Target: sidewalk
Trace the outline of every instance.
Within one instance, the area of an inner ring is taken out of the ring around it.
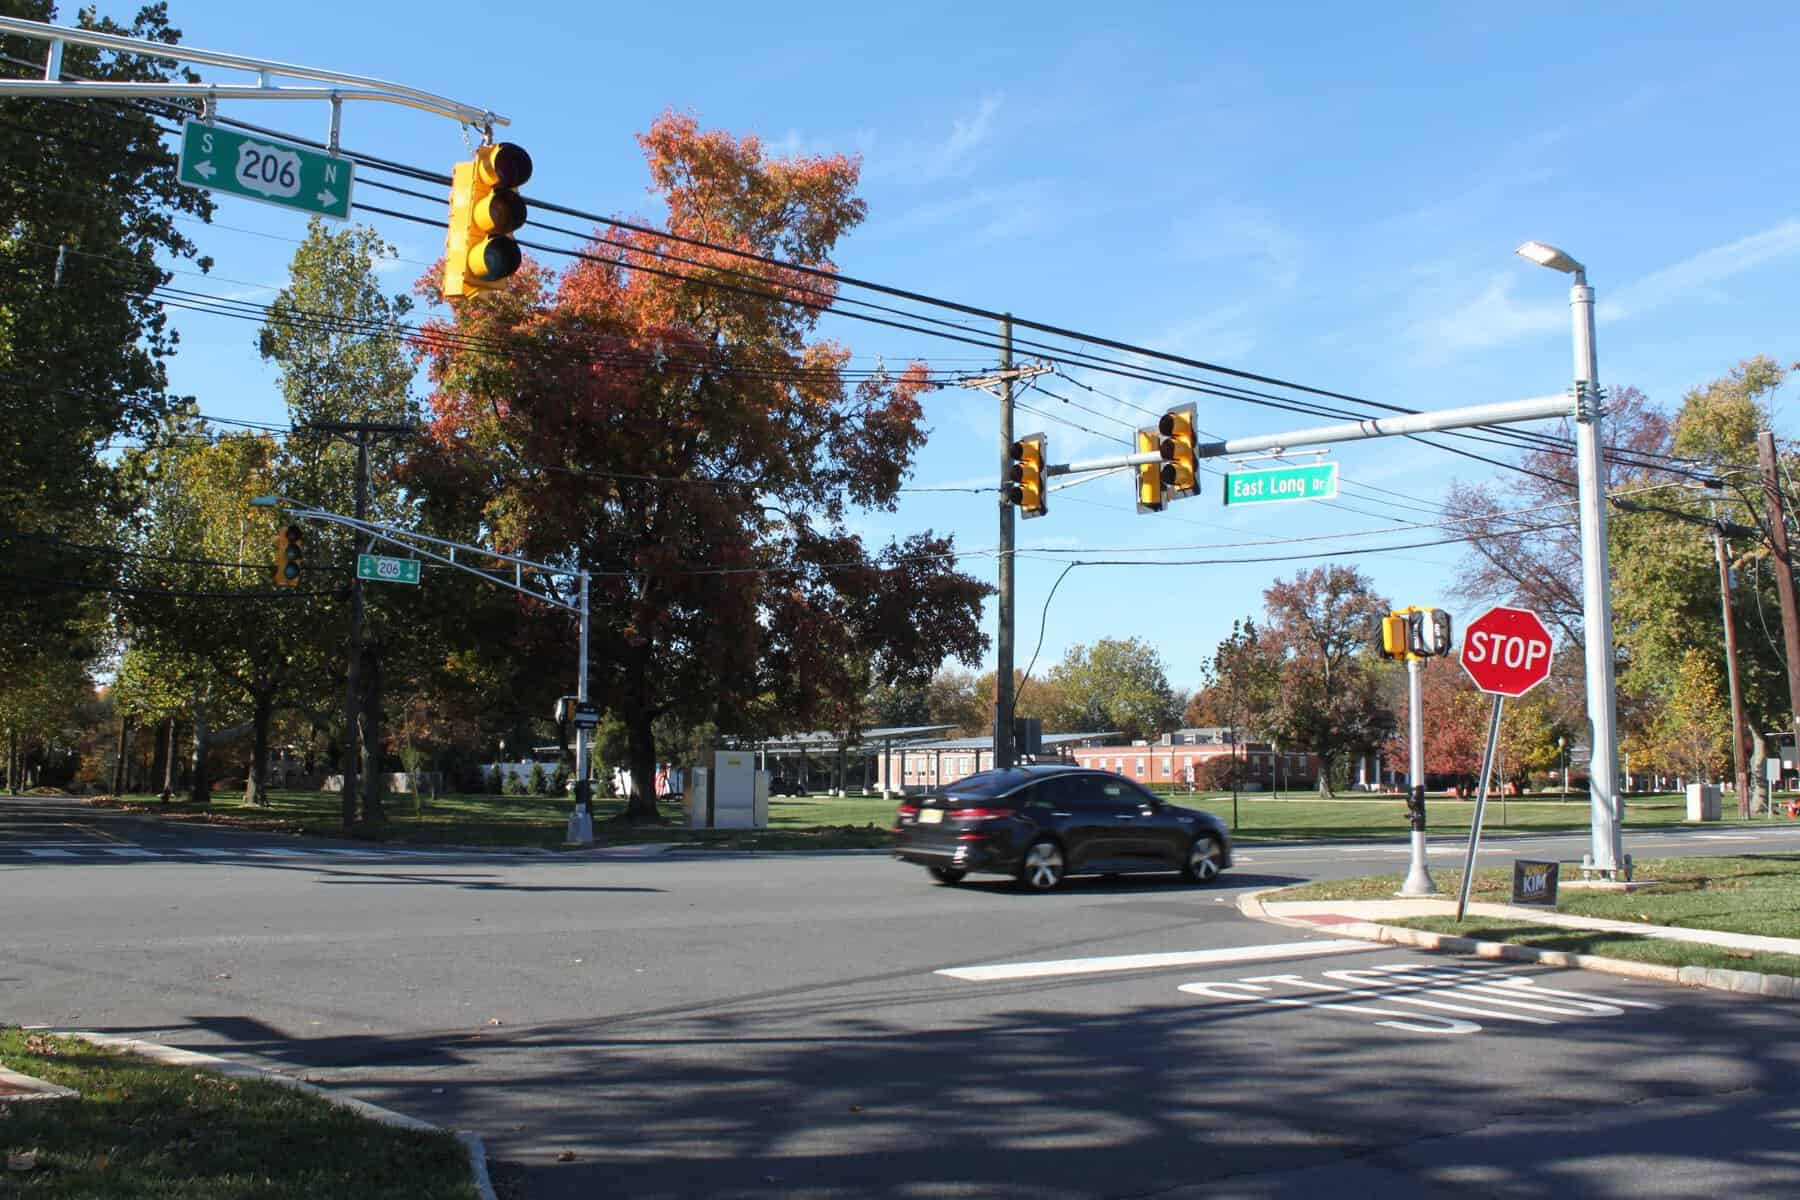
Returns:
[[[1610,932],[1756,952],[1781,953],[1800,956],[1800,938],[1787,938],[1647,924],[1561,913],[1539,908],[1490,903],[1469,903],[1467,915],[1514,920],[1564,928]],[[1385,920],[1435,916],[1454,917],[1456,909],[1455,899],[1398,898],[1378,901],[1295,901],[1266,903],[1261,906],[1271,919],[1290,918],[1321,926],[1351,922],[1379,923]]]
[[[1400,898],[1385,900],[1264,901],[1258,893],[1239,896],[1238,910],[1250,918],[1293,927],[1330,930],[1333,935],[1445,952],[1587,970],[1635,978],[1783,999],[1800,999],[1800,980],[1791,976],[1699,966],[1674,966],[1475,939],[1386,924],[1382,921],[1421,917],[1455,917],[1456,899]],[[1750,935],[1587,917],[1507,904],[1471,903],[1466,912],[1471,916],[1508,919],[1570,929],[1622,934],[1700,945],[1741,952],[1800,955],[1800,938]]]

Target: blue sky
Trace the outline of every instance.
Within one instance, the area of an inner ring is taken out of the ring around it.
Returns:
[[[1790,136],[1800,92],[1790,60],[1800,15],[1791,5],[1260,6],[988,4],[643,6],[313,3],[301,11],[211,0],[171,0],[188,44],[373,75],[500,111],[537,162],[531,192],[604,213],[656,215],[633,135],[669,107],[785,151],[860,153],[870,217],[836,256],[846,272],[1219,363],[1419,409],[1551,394],[1569,386],[1567,280],[1512,256],[1519,241],[1549,240],[1585,261],[1599,296],[1602,383],[1637,386],[1666,405],[1754,353],[1794,359],[1792,281],[1800,253],[1800,176]],[[1142,636],[1160,647],[1175,683],[1197,684],[1203,656],[1289,564],[1076,570],[1060,587],[1045,623],[1043,662],[1099,636]],[[1052,495],[1050,517],[1020,525],[1020,550],[1242,544],[1428,519],[1387,495],[1345,487],[1349,504],[1222,510],[1217,485],[1157,516],[1137,516],[1121,476]],[[178,312],[185,347],[171,374],[213,414],[275,420],[283,414],[251,323]],[[264,206],[222,197],[213,228],[196,232],[219,279],[178,284],[264,301],[281,281],[304,220]],[[990,482],[996,463],[996,404],[980,392],[941,391],[926,402],[932,433],[913,481],[924,486]],[[1451,480],[1485,478],[1481,465],[1397,441],[1338,447],[1343,479],[1435,503]],[[348,105],[345,146],[443,171],[466,150],[453,123],[406,109]],[[930,526],[974,551],[995,545],[993,501],[969,494],[920,494],[857,524],[872,540]],[[1472,616],[1453,591],[1459,547],[1350,558],[1396,603],[1444,604]],[[1202,428],[1224,436],[1281,431],[1315,421],[1080,372],[1079,382],[1151,410],[1195,398]],[[990,365],[976,348],[835,320],[827,328],[863,357],[955,368]],[[1019,565],[1020,665],[1029,657],[1059,560],[1025,557]],[[391,278],[404,287],[442,250],[421,227],[377,221],[402,256]],[[319,138],[324,106],[235,104],[224,113]],[[1104,439],[1021,412],[1018,432],[1047,431],[1054,461],[1110,451]],[[1135,424],[1136,412],[1060,378],[1050,390]],[[1023,401],[1112,434],[1128,429],[1040,394]],[[1177,552],[1182,558],[1308,551],[1278,546]],[[1777,429],[1793,433],[1792,386],[1779,395]],[[992,559],[972,558],[967,569],[992,577]]]

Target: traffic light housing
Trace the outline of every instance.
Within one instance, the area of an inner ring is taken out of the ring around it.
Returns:
[[[289,524],[278,534],[274,580],[276,586],[291,588],[299,586],[304,568],[304,531],[298,524]]]
[[[460,299],[470,293],[494,289],[519,269],[523,253],[510,235],[526,223],[528,207],[516,190],[531,178],[532,164],[529,154],[514,143],[489,143],[479,147],[473,159],[456,164],[452,183],[442,290],[446,299]]]
[[[1394,612],[1381,619],[1380,626],[1381,653],[1385,657],[1392,659],[1405,659],[1408,655],[1409,642],[1410,614],[1403,612]]]
[[[1415,656],[1430,657],[1448,655],[1451,650],[1452,634],[1450,613],[1434,608],[1419,608],[1408,614],[1408,648]]]
[[[1011,462],[1006,492],[1007,501],[1018,506],[1022,517],[1027,519],[1044,516],[1047,512],[1047,495],[1045,474],[1046,460],[1046,437],[1042,434],[1032,434],[1015,441],[1011,447]]]
[[[1165,507],[1163,469],[1166,464],[1160,461],[1134,465],[1137,494],[1137,511],[1141,513],[1162,511]],[[1162,436],[1157,428],[1136,429],[1135,444],[1137,454],[1156,454],[1160,458]]]
[[[1159,448],[1164,461],[1160,471],[1166,500],[1176,500],[1196,496],[1200,492],[1195,432],[1196,405],[1188,404],[1165,412],[1159,420],[1158,429],[1160,436]]]

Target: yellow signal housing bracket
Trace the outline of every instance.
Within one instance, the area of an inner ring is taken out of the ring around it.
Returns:
[[[477,162],[465,161],[455,165],[450,196],[450,207],[441,292],[446,299],[460,299],[470,292],[486,290],[496,285],[471,277],[467,269],[471,232],[480,232],[475,225],[474,211],[477,200]]]
[[[1384,657],[1392,659],[1403,660],[1409,657],[1408,638],[1409,623],[1408,614],[1410,610],[1392,612],[1381,620],[1381,651]]]
[[[1165,507],[1163,468],[1165,464],[1159,461],[1135,465],[1137,511],[1141,513],[1162,511]],[[1135,438],[1136,453],[1161,455],[1161,434],[1158,428],[1136,429]]]

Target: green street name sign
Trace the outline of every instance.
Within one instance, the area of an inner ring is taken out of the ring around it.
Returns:
[[[347,159],[190,119],[185,122],[178,166],[178,179],[182,184],[225,193],[339,220],[348,220],[355,166]]]
[[[420,583],[421,565],[419,560],[363,554],[359,554],[357,561],[357,577],[364,580],[403,583],[416,585]]]
[[[1305,466],[1261,469],[1227,474],[1222,494],[1225,506],[1308,500],[1330,500],[1338,496],[1338,465],[1334,462]]]

